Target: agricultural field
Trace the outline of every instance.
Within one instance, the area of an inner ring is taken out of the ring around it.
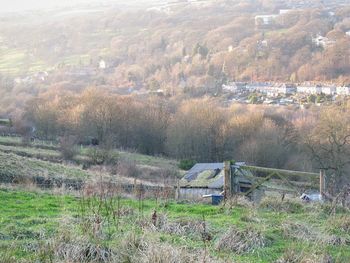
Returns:
[[[176,202],[171,200],[139,199],[127,199],[117,196],[111,201],[101,201],[99,194],[90,196],[55,195],[41,191],[27,191],[19,189],[0,189],[0,258],[5,262],[350,262],[350,214],[340,208],[331,216],[328,205],[304,205],[294,200],[281,201],[266,199],[258,207],[243,199],[232,200],[224,205],[216,206]]]

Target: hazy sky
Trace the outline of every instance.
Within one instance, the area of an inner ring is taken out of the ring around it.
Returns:
[[[0,0],[0,12],[7,12],[31,10],[44,9],[56,7],[74,6],[74,5],[83,3],[100,2],[114,2],[119,1],[117,0]]]

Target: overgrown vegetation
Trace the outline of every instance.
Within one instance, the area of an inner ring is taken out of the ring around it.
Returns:
[[[45,193],[25,192],[21,190],[0,190],[0,222],[2,226],[0,230],[0,256],[4,262],[22,261],[81,262],[200,262],[334,262],[349,262],[350,234],[343,231],[343,225],[332,225],[332,235],[328,231],[329,219],[341,222],[349,221],[349,211],[330,216],[311,204],[293,213],[288,213],[238,205],[228,208],[224,206],[215,207],[201,204],[180,204],[173,201],[138,199],[126,199],[119,195],[118,189],[103,188],[103,192],[96,184],[96,191],[84,190],[79,198],[62,195],[57,196]],[[320,238],[314,239],[314,233],[323,238],[331,236],[344,242],[320,242]],[[259,224],[252,225],[254,221],[246,222],[243,217],[258,220]]]

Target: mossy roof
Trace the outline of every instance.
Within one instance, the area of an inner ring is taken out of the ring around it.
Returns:
[[[192,169],[190,169],[180,181],[180,187],[207,188],[217,188],[215,189],[223,188],[224,180],[224,174],[223,163],[200,163],[195,165]],[[252,173],[250,171],[242,169],[235,165],[231,165],[232,172],[237,176],[240,183],[251,183],[252,181],[251,179],[247,179],[253,177]]]

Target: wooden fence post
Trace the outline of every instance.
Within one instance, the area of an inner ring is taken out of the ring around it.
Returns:
[[[225,161],[224,164],[224,198],[227,199],[229,197],[231,197],[231,166],[229,161]]]
[[[177,180],[177,184],[175,194],[175,199],[178,200],[180,199],[180,180]]]
[[[323,200],[326,188],[325,183],[325,171],[326,170],[322,169],[320,171],[320,184],[319,182],[320,190],[319,188],[321,199]]]
[[[133,187],[133,193],[135,196],[136,198],[137,196],[137,180],[138,179],[134,178]]]

